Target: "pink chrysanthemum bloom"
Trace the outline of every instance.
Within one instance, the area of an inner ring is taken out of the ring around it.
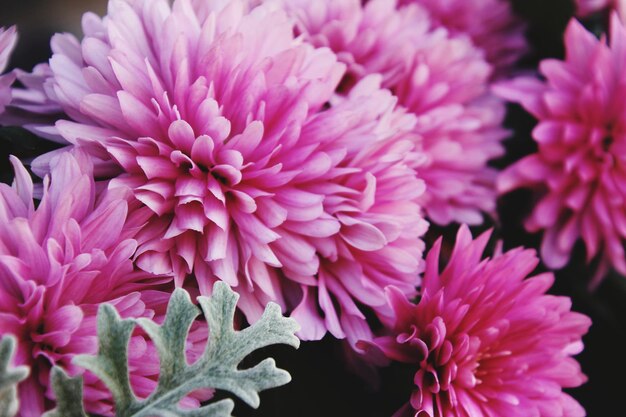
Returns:
[[[396,98],[381,88],[378,77],[365,78],[348,96],[335,99],[334,92],[346,69],[329,49],[317,49],[294,37],[292,24],[284,12],[269,4],[250,9],[246,1],[173,1],[113,1],[104,20],[88,13],[84,19],[85,38],[80,42],[70,35],[57,35],[52,42],[51,76],[42,90],[62,107],[69,119],[58,121],[54,129],[43,130],[74,145],[84,144],[101,174],[116,177],[113,182],[131,187],[137,198],[154,212],[140,235],[135,264],[150,272],[176,275],[178,286],[192,273],[203,293],[209,292],[215,279],[225,280],[241,294],[240,306],[251,322],[260,316],[267,301],[274,300],[301,322],[303,339],[319,339],[329,330],[337,337],[349,336],[353,341],[368,334],[363,305],[384,316],[388,311],[382,289],[389,284],[397,285],[407,294],[414,293],[422,260],[423,243],[418,239],[427,229],[416,200],[425,189],[405,160],[412,158],[413,143],[405,137],[415,124],[415,118],[396,109]],[[44,172],[49,156],[44,156],[33,164]]]
[[[622,244],[626,236],[626,175],[622,168],[626,153],[626,78],[623,69],[626,59],[626,32],[617,15],[613,15],[609,45],[605,39],[599,40],[574,19],[565,32],[566,60],[547,60],[541,63],[540,70],[546,81],[528,78],[522,78],[499,86],[497,91],[504,97],[519,103],[540,121],[532,135],[538,145],[538,151],[515,163],[501,174],[498,183],[499,191],[503,193],[520,187],[532,189],[539,200],[525,224],[527,230],[531,232],[544,231],[541,253],[544,261],[550,268],[561,268],[567,263],[575,243],[581,238],[585,243],[588,261],[598,257],[600,261],[596,282],[610,266],[626,276],[626,260]]]
[[[573,356],[584,348],[581,339],[591,324],[588,317],[571,311],[571,302],[568,298],[546,295],[555,277],[549,273],[526,278],[538,264],[535,251],[518,248],[490,259],[480,260],[491,233],[485,233],[474,241],[468,228],[462,226],[450,259],[443,271],[439,272],[441,239],[428,254],[420,301],[416,306],[391,286],[387,291],[390,303],[395,311],[396,321],[391,335],[377,338],[371,346],[392,360],[419,365],[414,378],[415,388],[410,400],[395,416],[444,417],[487,417],[495,416],[518,417],[583,417],[585,413],[581,406],[561,389],[580,385],[587,380]]]
[[[505,111],[503,102],[489,93],[490,65],[483,59],[482,54],[465,36],[452,36],[443,28],[432,29],[428,12],[416,5],[410,5],[398,10],[394,0],[372,0],[363,5],[360,0],[333,1],[277,0],[297,19],[299,29],[315,46],[329,46],[348,67],[348,73],[341,85],[340,91],[349,90],[350,85],[368,74],[379,73],[383,75],[383,86],[395,93],[402,105],[418,116],[418,122],[413,131],[413,139],[423,152],[425,158],[413,160],[412,166],[426,183],[426,191],[420,200],[429,218],[440,225],[455,222],[482,224],[482,212],[495,213],[495,185],[496,172],[487,166],[488,161],[502,154],[501,139],[508,135],[502,126]]]
[[[0,335],[13,334],[19,341],[16,364],[30,366],[30,377],[19,386],[20,404],[19,417],[41,416],[51,405],[54,395],[48,383],[51,367],[58,364],[74,375],[82,370],[70,362],[76,354],[95,354],[98,348],[96,322],[97,308],[102,303],[112,303],[123,317],[150,317],[164,313],[169,293],[157,290],[160,279],[134,269],[131,257],[138,245],[131,235],[143,221],[136,210],[134,215],[127,215],[129,191],[121,188],[98,192],[89,171],[89,161],[66,154],[52,161],[51,176],[44,178],[43,197],[36,209],[33,203],[33,184],[28,173],[16,158],[11,158],[17,175],[13,187],[0,183]],[[133,336],[129,352],[132,384],[138,395],[146,396],[155,388],[159,370],[157,350],[142,336]],[[84,401],[87,411],[100,415],[113,415],[113,403],[108,389],[89,372],[85,377]]]
[[[510,0],[400,0],[400,4],[417,4],[425,8],[437,24],[445,27],[453,33],[469,35],[476,46],[483,50],[487,59],[495,67],[494,76],[506,76],[510,68],[528,49],[525,37],[525,27],[521,20],[513,13]]]
[[[11,90],[10,88],[15,78],[12,73],[1,75],[6,70],[11,53],[17,41],[17,33],[15,27],[11,27],[7,29],[0,27],[0,114],[4,113],[5,107],[11,102]]]

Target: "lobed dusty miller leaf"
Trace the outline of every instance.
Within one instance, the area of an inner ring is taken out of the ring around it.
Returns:
[[[0,341],[0,417],[12,417],[18,412],[19,403],[17,393],[17,384],[28,377],[29,371],[28,367],[20,366],[15,368],[9,367],[15,350],[16,342],[14,336],[4,336]]]
[[[188,293],[181,289],[175,291],[170,299],[165,320],[161,326],[148,319],[121,319],[115,309],[108,305],[101,305],[98,315],[99,354],[95,356],[82,355],[75,358],[75,363],[94,373],[107,385],[113,396],[117,417],[230,417],[235,403],[227,398],[192,410],[182,410],[178,407],[179,401],[195,390],[203,388],[213,388],[230,392],[256,409],[260,404],[259,391],[287,384],[291,379],[289,373],[276,367],[273,359],[269,357],[250,369],[237,369],[244,358],[259,348],[275,344],[286,344],[298,348],[299,341],[295,334],[299,327],[293,319],[282,317],[279,305],[269,303],[259,322],[239,332],[233,329],[233,320],[238,296],[225,283],[217,282],[212,297],[199,297],[198,301],[204,313],[210,329],[207,346],[201,358],[191,366],[187,362],[185,352],[185,341],[191,326],[200,311],[191,302]],[[131,390],[128,371],[127,350],[130,336],[136,324],[143,328],[153,341],[160,355],[160,374],[157,388],[146,400],[139,400]],[[54,369],[52,376],[52,383],[58,399],[57,409],[47,413],[45,417],[86,417],[81,402],[82,381],[78,378],[70,378],[59,369]]]

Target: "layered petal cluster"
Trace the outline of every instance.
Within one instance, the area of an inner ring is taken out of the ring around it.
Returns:
[[[345,93],[356,81],[369,74],[380,73],[383,77],[383,86],[390,89],[398,97],[399,102],[418,117],[418,122],[413,131],[413,139],[423,153],[424,158],[414,160],[412,166],[426,183],[426,191],[420,200],[428,216],[435,222],[444,225],[454,221],[480,225],[483,212],[495,213],[495,171],[488,167],[488,161],[502,154],[501,141],[508,133],[501,127],[505,112],[504,103],[490,93],[489,86],[492,66],[484,60],[482,52],[464,35],[453,35],[445,28],[435,28],[427,10],[414,4],[397,9],[396,1],[372,0],[363,5],[360,0],[332,1],[278,0],[298,21],[297,27],[315,46],[329,46],[348,67],[348,72],[338,90]]]
[[[164,314],[169,295],[167,291],[159,291],[159,279],[134,268],[131,258],[138,244],[131,237],[143,220],[139,214],[129,215],[129,190],[120,189],[98,191],[89,171],[89,163],[85,158],[67,153],[53,161],[51,175],[44,178],[43,197],[36,209],[33,203],[33,184],[28,173],[16,158],[12,159],[16,174],[13,188],[0,183],[0,335],[13,334],[20,341],[15,363],[31,367],[30,377],[19,386],[20,406],[19,416],[40,416],[51,405],[54,395],[48,382],[52,365],[59,365],[74,375],[82,370],[71,363],[77,354],[96,354],[98,348],[96,322],[97,308],[102,303],[112,303],[123,317],[157,317]],[[159,369],[157,351],[145,337],[137,335],[131,339],[130,356],[131,382],[138,395],[147,396],[155,387]],[[113,415],[111,393],[92,374],[85,374],[85,400],[87,410],[98,415]]]
[[[471,38],[474,44],[484,52],[487,59],[495,68],[494,76],[506,75],[511,66],[526,52],[528,48],[525,38],[525,27],[521,20],[513,12],[510,0],[400,0],[400,4],[418,4],[427,10],[437,25],[442,25],[455,34],[465,34]]]
[[[538,151],[518,161],[502,173],[498,182],[499,191],[503,193],[520,187],[533,189],[538,200],[525,224],[529,232],[544,232],[541,253],[544,261],[550,268],[561,268],[568,262],[575,243],[581,238],[585,243],[588,261],[598,256],[601,266],[596,278],[601,278],[605,267],[612,267],[626,276],[626,262],[623,245],[626,234],[626,175],[624,168],[626,141],[626,80],[623,69],[626,62],[626,32],[618,17],[613,15],[609,45],[605,39],[599,40],[575,20],[570,23],[564,36],[567,52],[565,60],[546,60],[541,63],[540,70],[546,81],[522,78],[498,87],[498,91],[502,96],[519,103],[539,121],[533,132],[533,137],[538,146]]]
[[[131,188],[137,199],[151,210],[152,216],[137,237],[136,265],[151,273],[176,275],[178,286],[192,273],[202,293],[208,293],[216,279],[225,280],[242,295],[240,306],[251,322],[259,316],[268,300],[276,301],[302,322],[302,338],[320,338],[328,329],[337,337],[363,337],[368,331],[362,306],[388,313],[382,289],[391,283],[413,294],[422,261],[423,243],[418,239],[427,229],[416,201],[425,188],[406,161],[415,158],[409,135],[416,118],[396,108],[396,99],[380,86],[380,78],[367,77],[348,95],[335,99],[334,92],[346,69],[329,49],[313,47],[294,36],[292,21],[272,3],[253,7],[246,1],[191,1],[111,0],[105,19],[87,13],[83,22],[85,37],[81,42],[69,35],[57,35],[52,41],[51,77],[43,83],[44,94],[62,107],[68,118],[43,131],[73,145],[84,145],[101,175],[114,176],[113,183]],[[37,159],[34,166],[45,172],[51,154]]]
[[[571,300],[546,294],[555,277],[549,273],[528,277],[539,262],[533,250],[515,249],[490,259],[480,260],[490,237],[489,232],[473,240],[469,228],[462,226],[450,259],[443,271],[439,271],[441,240],[429,251],[420,300],[415,306],[393,287],[387,290],[390,304],[394,307],[396,320],[392,335],[377,338],[373,344],[389,358],[419,366],[414,378],[415,387],[408,404],[398,412],[396,416],[463,417],[484,417],[491,416],[584,417],[585,413],[581,406],[561,389],[578,386],[586,380],[573,356],[583,349],[581,338],[592,324],[586,316],[571,311]]]
[[[11,90],[10,88],[15,78],[12,73],[1,75],[6,70],[10,56],[17,41],[17,32],[15,27],[5,28],[0,28],[0,114],[2,114],[11,100]]]

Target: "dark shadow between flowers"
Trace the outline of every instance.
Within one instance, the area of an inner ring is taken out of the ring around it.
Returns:
[[[270,356],[275,358],[278,366],[289,371],[292,376],[292,382],[285,386],[261,393],[261,407],[257,410],[253,410],[246,406],[238,404],[235,412],[238,417],[267,416],[288,416],[308,417],[331,416],[349,416],[372,417],[390,416],[408,400],[415,370],[410,366],[400,366],[394,365],[380,370],[382,384],[378,390],[374,390],[371,385],[358,376],[346,370],[341,342],[327,336],[322,341],[312,342],[303,342],[298,350],[282,346],[271,347],[260,350],[249,357],[250,364],[258,363],[258,358]]]

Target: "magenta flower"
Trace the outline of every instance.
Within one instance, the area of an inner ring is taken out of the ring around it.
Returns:
[[[11,102],[11,92],[10,88],[15,78],[12,73],[1,75],[6,70],[11,53],[17,41],[17,33],[15,27],[11,27],[7,29],[0,27],[0,114],[4,113],[5,107]]]
[[[469,36],[477,47],[484,51],[486,58],[495,68],[494,75],[500,76],[507,75],[508,70],[528,49],[524,33],[525,27],[521,20],[513,13],[510,0],[400,0],[400,4],[418,4],[427,10],[436,24],[444,26],[454,34],[464,34]]]
[[[128,186],[153,214],[137,237],[136,265],[151,273],[176,275],[178,286],[192,273],[202,293],[207,294],[217,278],[229,283],[242,295],[239,305],[251,322],[257,319],[268,301],[274,300],[301,322],[303,339],[320,338],[329,330],[337,337],[363,338],[368,331],[362,306],[384,315],[389,313],[382,289],[389,284],[398,285],[407,295],[415,292],[424,244],[418,239],[427,229],[416,200],[425,189],[406,162],[414,157],[408,135],[415,123],[414,117],[396,109],[396,98],[381,88],[378,77],[366,78],[347,97],[335,98],[333,94],[346,69],[329,49],[316,49],[294,37],[292,24],[285,13],[268,4],[250,9],[245,1],[215,2],[164,1],[113,1],[104,20],[88,13],[84,19],[85,38],[80,42],[69,35],[57,35],[52,42],[51,76],[43,85],[43,91],[61,106],[68,118],[41,130],[73,145],[84,144],[100,174],[115,177],[113,183]],[[45,172],[50,154],[35,161],[35,167]]]
[[[138,211],[128,215],[129,191],[120,188],[98,192],[89,171],[89,162],[80,155],[76,158],[67,153],[52,162],[51,175],[44,179],[44,196],[36,209],[33,204],[33,184],[28,173],[16,158],[11,158],[17,175],[13,187],[0,183],[0,335],[14,334],[19,342],[16,363],[30,366],[32,375],[18,387],[21,406],[19,415],[24,417],[39,416],[52,404],[53,394],[48,382],[51,367],[58,364],[73,374],[82,372],[71,361],[76,354],[95,354],[97,350],[96,314],[100,303],[112,303],[124,317],[152,317],[164,314],[169,295],[167,291],[160,291],[158,284],[165,280],[134,269],[131,258],[138,244],[132,238],[133,231],[145,220]],[[152,344],[142,336],[134,336],[131,341],[130,355],[131,381],[138,395],[146,396],[155,388],[158,375],[158,355]],[[109,391],[91,374],[85,374],[85,404],[88,411],[101,415],[113,415],[112,401]]]
[[[503,193],[520,187],[529,188],[535,192],[538,202],[524,225],[529,232],[544,232],[541,253],[544,261],[550,268],[561,268],[567,263],[575,243],[581,238],[585,243],[588,262],[597,256],[600,261],[596,282],[610,266],[626,276],[626,260],[622,244],[626,234],[626,211],[623,204],[626,199],[626,176],[621,167],[625,157],[626,133],[625,105],[626,79],[622,70],[626,57],[622,44],[626,39],[626,31],[615,14],[612,19],[611,43],[598,39],[573,19],[564,35],[567,52],[565,60],[548,60],[541,62],[540,70],[546,81],[524,78],[499,86],[498,91],[502,96],[520,104],[540,121],[532,135],[538,145],[538,151],[518,161],[500,175],[498,189]]]
[[[398,10],[395,1],[371,0],[363,6],[360,0],[341,1],[323,0],[312,2],[301,0],[278,0],[297,20],[297,26],[315,46],[329,46],[348,67],[348,73],[339,89],[346,92],[354,82],[369,74],[380,73],[383,77],[383,86],[394,92],[402,105],[419,117],[412,138],[423,152],[423,158],[414,160],[411,165],[426,184],[426,191],[420,200],[429,218],[438,223],[462,222],[472,224],[482,224],[483,212],[494,214],[496,197],[495,186],[496,172],[487,166],[488,161],[502,154],[501,141],[508,133],[501,127],[505,112],[504,103],[489,93],[490,65],[483,59],[482,54],[465,36],[452,36],[443,28],[433,29],[428,12],[416,5],[410,5]]]
[[[395,416],[454,417],[470,416],[545,417],[551,416],[583,417],[586,413],[575,400],[563,392],[562,388],[579,386],[586,380],[573,356],[583,349],[581,340],[591,323],[587,316],[569,311],[572,303],[568,298],[546,295],[555,277],[549,273],[526,278],[539,263],[534,251],[520,248],[481,261],[482,254],[491,234],[487,232],[474,241],[468,228],[462,226],[450,259],[443,271],[439,273],[441,238],[428,254],[420,301],[415,305],[409,302],[403,294],[391,287],[387,291],[390,303],[394,308],[396,321],[391,335],[377,338],[372,345],[390,359],[419,365],[414,378],[415,387],[409,402]]]

